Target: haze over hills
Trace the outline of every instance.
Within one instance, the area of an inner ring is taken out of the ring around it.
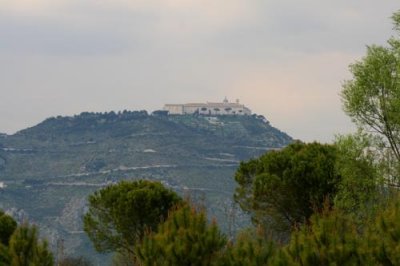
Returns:
[[[125,111],[104,113],[84,113],[71,117],[52,117],[33,127],[22,130],[13,135],[0,134],[0,207],[10,212],[19,220],[27,219],[40,225],[41,231],[49,240],[55,251],[61,242],[66,254],[82,254],[91,257],[94,253],[82,229],[82,215],[85,211],[86,199],[89,194],[102,187],[121,180],[142,178],[161,181],[181,194],[189,194],[194,200],[204,202],[208,208],[210,217],[215,217],[226,231],[247,222],[247,218],[238,212],[235,219],[228,221],[232,215],[232,197],[235,186],[234,173],[240,162],[258,156],[271,149],[279,149],[292,141],[291,137],[272,126],[262,115],[242,115],[201,116],[197,114],[187,115],[167,115],[162,112],[155,112],[151,115],[144,111]]]

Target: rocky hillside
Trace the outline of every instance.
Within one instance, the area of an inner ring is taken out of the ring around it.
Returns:
[[[85,113],[72,117],[56,117],[50,118],[35,126],[21,131],[13,135],[0,134],[0,207],[10,212],[19,220],[27,219],[40,225],[42,232],[49,240],[55,251],[70,254],[82,254],[91,257],[94,253],[82,229],[81,217],[85,210],[87,195],[95,190],[114,182],[124,179],[137,179],[142,178],[159,180],[183,195],[189,195],[193,198],[206,204],[209,210],[210,216],[215,216],[227,232],[246,222],[246,218],[232,207],[232,196],[235,186],[233,176],[239,162],[259,155],[271,149],[278,149],[293,141],[288,135],[271,126],[263,116],[220,116],[216,117],[194,116],[168,116],[161,112],[150,115],[145,111],[126,111],[117,113]]]

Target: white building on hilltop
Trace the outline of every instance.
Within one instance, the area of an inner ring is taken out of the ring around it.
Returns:
[[[209,102],[205,103],[199,103],[177,104],[166,104],[164,107],[164,111],[168,111],[168,114],[173,115],[197,114],[204,115],[251,115],[251,110],[244,105],[239,103],[238,99],[235,103],[230,103],[226,98],[220,103],[213,103]]]

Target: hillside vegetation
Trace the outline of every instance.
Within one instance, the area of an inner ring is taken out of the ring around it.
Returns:
[[[262,116],[227,116],[209,117],[188,115],[181,116],[150,115],[145,111],[125,111],[116,113],[84,113],[71,117],[56,117],[50,118],[35,126],[7,136],[3,134],[0,138],[0,181],[4,182],[5,188],[0,189],[0,208],[7,210],[19,219],[28,219],[38,224],[54,250],[62,244],[65,253],[90,255],[91,246],[82,230],[82,216],[86,207],[88,195],[94,191],[109,184],[128,179],[144,179],[157,180],[183,195],[187,194],[208,206],[210,217],[217,217],[225,231],[233,230],[241,225],[248,223],[248,218],[233,208],[232,196],[235,188],[234,173],[241,161],[257,157],[271,149],[279,149],[292,142],[291,137],[275,128]],[[226,219],[235,213],[236,219]]]

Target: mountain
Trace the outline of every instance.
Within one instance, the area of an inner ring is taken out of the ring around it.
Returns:
[[[13,135],[0,135],[0,208],[4,209],[20,220],[26,219],[39,225],[42,233],[49,241],[56,253],[81,254],[90,257],[95,254],[82,228],[82,216],[85,211],[87,196],[95,190],[121,180],[142,178],[161,181],[182,195],[189,195],[194,200],[206,205],[211,218],[215,216],[227,233],[248,222],[247,217],[233,208],[232,196],[235,188],[234,173],[240,162],[260,155],[269,150],[281,148],[293,141],[291,137],[275,128],[262,116],[229,116],[167,115],[161,111],[149,114],[145,111],[122,111],[124,112],[94,113],[87,112],[71,117],[56,117],[50,118],[35,126],[18,132]],[[96,256],[102,265],[103,258]]]

